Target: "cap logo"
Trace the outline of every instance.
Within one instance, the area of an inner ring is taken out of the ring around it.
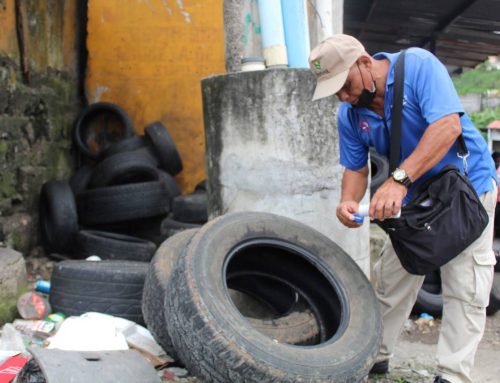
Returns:
[[[315,69],[317,70],[321,70],[322,68],[321,69],[321,64],[320,60],[315,60],[313,63]]]

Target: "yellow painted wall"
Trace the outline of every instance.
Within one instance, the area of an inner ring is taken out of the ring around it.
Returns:
[[[10,56],[17,56],[17,52],[18,52],[16,35],[15,18],[15,13],[14,0],[2,0],[0,3],[0,53],[6,54]]]
[[[28,60],[30,71],[39,71],[51,68],[77,75],[77,57],[78,53],[77,26],[80,18],[78,14],[77,0],[22,0],[21,5],[21,10],[24,29],[25,49]],[[5,54],[14,59],[19,59],[19,50],[16,27],[15,0],[0,0],[0,53]]]
[[[184,169],[176,178],[184,192],[190,192],[199,181],[205,178],[204,159],[204,135],[201,90],[200,80],[208,75],[224,73],[223,0],[88,0],[88,38],[87,39],[88,58],[86,82],[86,94],[88,102],[106,101],[118,104],[128,112],[135,124],[136,133],[142,134],[145,125],[159,119],[164,123],[174,140],[182,158]]]

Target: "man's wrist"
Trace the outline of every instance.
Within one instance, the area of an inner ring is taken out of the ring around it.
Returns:
[[[411,180],[408,176],[406,171],[402,168],[397,168],[391,174],[392,178],[394,181],[403,185],[408,189],[412,186],[413,182]]]

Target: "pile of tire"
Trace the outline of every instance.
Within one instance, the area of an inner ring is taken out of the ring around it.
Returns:
[[[142,309],[147,327],[167,353],[204,382],[361,382],[368,373],[374,361],[380,345],[381,321],[378,303],[369,281],[350,256],[333,242],[315,230],[288,218],[266,213],[243,212],[224,215],[210,221],[201,227],[181,232],[167,239],[157,250],[148,270],[143,292]]]
[[[430,314],[435,317],[441,317],[443,312],[443,302],[440,271],[437,270],[426,275],[422,287],[419,291],[416,302],[412,310],[412,314],[417,315],[424,313]],[[500,308],[500,266],[495,266],[495,270],[492,288],[490,294],[489,304],[486,309],[486,314],[489,316],[494,315]]]
[[[57,259],[83,259],[94,255],[107,261],[99,266],[90,266],[80,261],[68,262],[56,267],[55,282],[52,287],[51,302],[54,309],[70,315],[76,315],[92,310],[130,318],[141,323],[140,300],[142,293],[142,283],[139,291],[134,290],[133,294],[139,297],[135,304],[136,308],[130,316],[122,301],[116,309],[106,308],[106,304],[116,303],[121,293],[110,286],[97,290],[81,290],[91,274],[95,274],[100,279],[110,278],[114,267],[132,270],[144,280],[147,263],[127,266],[127,262],[138,263],[149,262],[160,243],[176,232],[201,225],[207,221],[206,190],[201,182],[192,194],[182,195],[174,177],[182,171],[182,163],[175,145],[165,126],[160,122],[154,122],[145,127],[143,136],[134,135],[134,128],[131,120],[125,111],[117,105],[109,103],[96,103],[85,108],[76,121],[73,137],[81,165],[69,180],[50,180],[41,187],[39,203],[39,223],[42,243],[47,254]],[[83,294],[86,299],[76,299],[77,294]],[[97,296],[101,298],[101,303],[96,301]]]
[[[369,152],[370,166],[370,196],[373,196],[379,187],[386,181],[389,176],[389,162],[386,157],[379,154],[372,148]]]

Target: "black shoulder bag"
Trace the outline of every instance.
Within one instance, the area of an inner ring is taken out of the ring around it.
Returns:
[[[463,161],[465,174],[461,174],[458,168],[453,165],[447,165],[439,172],[416,187],[408,203],[401,209],[401,218],[392,218],[377,222],[388,234],[397,255],[403,267],[411,274],[424,275],[445,264],[464,250],[481,235],[488,223],[489,218],[474,188],[467,177],[467,158],[469,154],[462,133],[458,138],[458,155]],[[404,76],[404,59],[405,53],[403,50],[395,65],[394,109],[392,115],[392,127],[390,147],[390,175],[399,163],[400,153]]]

